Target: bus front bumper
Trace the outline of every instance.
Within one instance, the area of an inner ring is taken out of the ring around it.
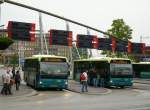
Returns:
[[[68,80],[64,79],[40,79],[38,86],[40,88],[55,88],[66,89],[68,86]]]
[[[108,82],[108,86],[132,86],[133,84],[133,80],[129,79],[113,79]]]

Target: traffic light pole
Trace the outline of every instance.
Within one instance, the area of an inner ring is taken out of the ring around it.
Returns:
[[[0,0],[0,3],[6,2],[7,3],[15,5],[26,8],[32,10],[43,13],[47,15],[49,15],[63,20],[66,21],[70,22],[74,24],[79,25],[86,28],[99,32],[109,36],[111,36],[111,35],[98,29],[92,27],[78,22],[67,18],[63,17],[60,16],[46,11],[36,8],[29,6],[19,3],[9,0]]]
[[[43,29],[42,20],[42,16],[40,12],[39,13],[39,21],[40,33],[40,39],[41,43],[40,41],[41,50],[41,54],[43,54],[43,48],[44,50],[43,46],[44,48],[43,43]]]

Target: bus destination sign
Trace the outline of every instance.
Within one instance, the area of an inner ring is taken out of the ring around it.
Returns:
[[[111,60],[111,63],[118,64],[130,64],[131,63],[130,60]]]
[[[66,62],[66,59],[64,58],[43,58],[42,57],[41,62]]]

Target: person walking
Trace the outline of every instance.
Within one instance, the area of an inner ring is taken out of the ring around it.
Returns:
[[[7,72],[7,76],[6,80],[7,84],[7,90],[9,95],[10,95],[12,94],[11,87],[12,89],[11,85],[12,87],[11,80],[13,75],[12,74],[8,68]]]
[[[6,77],[7,73],[3,73],[2,76],[2,82],[3,86],[1,90],[1,94],[3,95],[8,93],[6,93],[7,86],[6,81]]]
[[[16,77],[15,76],[15,67],[13,66],[11,73],[12,71],[12,78]]]
[[[19,70],[17,70],[16,73],[15,78],[16,90],[19,90],[21,78],[20,75]]]
[[[100,74],[101,78],[101,87],[104,87],[105,85],[105,74],[106,74],[103,68],[101,71],[101,76]]]
[[[4,84],[3,88],[1,92],[3,92],[1,93],[7,95],[10,94],[8,95],[13,94],[11,92],[10,85],[11,75],[9,74],[10,72],[10,70],[7,70],[7,73],[3,75],[3,80]]]
[[[98,83],[97,74],[97,72],[95,68],[94,67],[92,71],[93,77],[93,86],[96,87],[97,87]]]
[[[82,86],[81,87],[81,92],[88,92],[88,87],[87,89],[88,83],[87,85],[88,77],[87,73],[88,71],[87,70],[85,71],[82,73],[81,72],[80,78]]]

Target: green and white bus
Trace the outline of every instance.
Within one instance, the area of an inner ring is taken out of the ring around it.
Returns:
[[[133,63],[133,68],[134,76],[137,78],[148,78],[146,79],[150,78],[150,62],[140,62],[138,63]]]
[[[104,78],[104,86],[107,87],[114,86],[118,87],[131,86],[133,85],[133,73],[132,64],[130,60],[129,59],[121,58],[109,58],[105,57],[107,58],[92,58],[88,59],[76,60],[74,62],[74,71],[73,78],[78,81],[80,80],[80,73],[84,71],[84,70],[88,70],[90,71],[90,69],[95,68],[98,75],[99,73],[100,77],[100,78]],[[90,73],[89,73],[88,77],[90,78],[87,80],[91,80],[92,79]],[[91,81],[90,82],[91,84]]]
[[[69,68],[68,62],[66,57],[59,56],[45,55],[34,55],[31,57],[25,58],[24,67],[24,79],[27,85],[33,86],[35,89],[42,88],[57,88],[61,90],[64,89],[66,89],[68,84]]]

